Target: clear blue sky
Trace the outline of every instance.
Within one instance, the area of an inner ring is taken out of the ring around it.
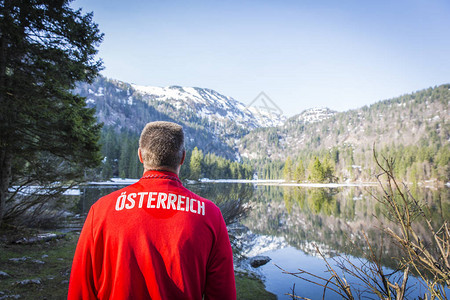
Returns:
[[[450,0],[443,0],[315,1],[248,1],[242,0],[218,1],[76,0],[71,4],[75,8],[83,8],[84,12],[93,11],[95,21],[105,36],[98,55],[104,60],[105,70],[101,73],[107,77],[141,85],[163,86],[178,85],[210,88],[248,104],[263,90],[289,117],[311,107],[328,107],[335,110],[343,111],[433,86],[450,82]]]

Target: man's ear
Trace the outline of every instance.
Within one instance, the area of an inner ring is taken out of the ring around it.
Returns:
[[[138,154],[140,162],[143,163],[142,155],[141,150],[142,149],[138,148]]]
[[[185,161],[186,153],[185,149],[183,152],[183,153],[180,165],[183,165]]]

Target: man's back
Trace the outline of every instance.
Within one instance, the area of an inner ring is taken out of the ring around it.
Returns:
[[[82,231],[73,264],[69,290],[69,299],[86,299],[90,298],[109,299],[201,299],[204,294],[206,299],[236,299],[231,249],[225,224],[219,209],[211,202],[196,195],[184,188],[176,175],[170,172],[147,171],[139,182],[102,198],[91,208]]]

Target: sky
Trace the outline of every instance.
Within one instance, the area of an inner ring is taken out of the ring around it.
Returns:
[[[100,73],[106,77],[140,85],[163,87],[173,85],[209,88],[246,104],[250,103],[263,91],[288,117],[310,108],[325,107],[339,111],[354,109],[383,100],[450,82],[450,0],[400,0],[357,1],[342,0],[252,1],[242,0],[220,1],[74,0],[72,8],[82,8],[83,12],[94,12],[94,20],[105,35],[97,56],[103,60],[105,69]]]

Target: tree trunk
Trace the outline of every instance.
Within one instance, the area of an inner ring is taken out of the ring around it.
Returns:
[[[5,213],[5,209],[7,193],[11,176],[11,156],[5,148],[7,142],[4,139],[6,119],[6,115],[4,110],[7,106],[5,94],[6,90],[6,69],[7,43],[7,39],[1,29],[0,32],[0,105],[2,108],[0,115],[0,130],[2,131],[0,135],[0,225],[1,225]],[[6,6],[11,6],[8,0],[3,6],[0,12],[4,17],[7,10]],[[3,23],[1,27],[5,26]]]
[[[11,168],[12,156],[10,152],[5,149],[1,149],[0,152],[0,226],[2,223],[2,221],[6,211],[5,212],[6,200],[8,191],[11,178]]]

